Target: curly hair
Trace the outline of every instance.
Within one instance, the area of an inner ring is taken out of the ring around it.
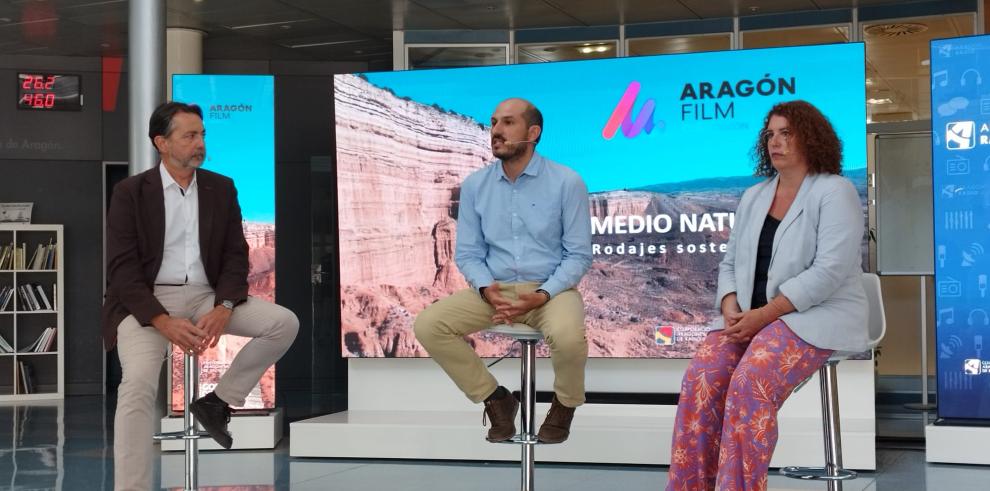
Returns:
[[[829,120],[814,105],[802,100],[779,103],[772,107],[766,116],[755,146],[752,152],[756,166],[754,175],[764,177],[774,177],[778,172],[772,165],[768,148],[768,142],[764,135],[772,116],[781,116],[787,120],[799,150],[806,156],[810,174],[824,173],[833,174],[841,174],[842,144]]]

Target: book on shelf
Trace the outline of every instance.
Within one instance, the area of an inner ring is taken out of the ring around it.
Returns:
[[[14,351],[11,345],[6,340],[1,334],[0,337],[0,353],[13,353]]]
[[[39,264],[38,260],[42,253],[44,246],[40,243],[35,250],[29,261],[27,261],[28,268],[24,269],[39,269],[34,265]]]
[[[18,310],[25,311],[35,311],[42,310],[42,308],[36,297],[33,287],[29,284],[25,284],[18,287],[22,295],[25,308]]]
[[[31,394],[35,392],[35,387],[32,367],[24,361],[17,361],[16,368],[18,383],[14,393],[25,394]]]
[[[56,262],[57,258],[57,244],[50,241],[46,255],[44,269],[51,270],[55,269]]]
[[[0,288],[0,312],[9,310],[7,308],[14,293],[14,287],[9,285]]]
[[[14,253],[13,257],[14,259],[13,264],[11,269],[17,270],[21,270],[25,269],[26,255],[26,250],[27,246],[26,243],[22,243],[20,247],[16,246],[16,244],[13,244],[14,248]]]
[[[45,310],[54,310],[51,303],[49,301],[46,293],[40,285],[36,283],[31,284],[38,293],[38,297],[41,301],[41,306],[43,306]]]
[[[4,245],[0,250],[0,270],[4,270],[11,269],[8,265],[13,249],[12,246]]]
[[[32,310],[31,306],[25,294],[25,290],[22,285],[17,287],[17,290],[19,298],[17,309],[19,311],[28,311]]]
[[[58,328],[50,327],[44,330],[33,343],[19,351],[21,353],[44,353],[49,352],[55,341]]]

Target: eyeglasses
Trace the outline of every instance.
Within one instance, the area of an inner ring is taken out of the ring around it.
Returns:
[[[764,143],[769,144],[774,137],[779,136],[782,144],[786,146],[789,142],[792,136],[791,130],[783,129],[776,133],[770,130],[764,130],[761,134],[761,139]]]

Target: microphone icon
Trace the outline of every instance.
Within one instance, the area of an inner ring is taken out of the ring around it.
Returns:
[[[988,282],[988,276],[985,274],[979,274],[978,277],[978,286],[980,297],[982,298],[986,297]]]
[[[937,245],[937,255],[940,269],[945,266],[946,254],[946,245]]]

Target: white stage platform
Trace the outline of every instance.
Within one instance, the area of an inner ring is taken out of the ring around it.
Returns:
[[[230,432],[233,438],[232,450],[261,449],[274,449],[283,436],[283,412],[281,408],[276,408],[267,414],[233,416],[228,426]],[[183,417],[178,417],[162,417],[160,425],[160,432],[183,431]],[[180,440],[167,440],[161,442],[161,451],[184,451],[184,442]],[[204,451],[225,450],[211,438],[207,437],[199,440],[199,449]]]
[[[926,427],[926,461],[930,463],[945,463],[990,465],[990,453],[986,452],[987,444],[990,440],[990,428],[986,427],[962,426],[937,426],[929,423]]]
[[[514,461],[519,459],[519,447],[512,445],[491,444],[485,441],[481,406],[469,403],[431,359],[350,359],[349,364],[349,411],[290,423],[290,453],[291,457],[372,458]],[[536,450],[537,461],[554,462],[669,465],[674,406],[619,405],[588,404],[578,409],[568,443],[540,446]],[[872,360],[852,360],[839,363],[840,407],[844,466],[867,471],[876,469],[875,448],[874,375]],[[824,457],[818,376],[786,402],[780,414],[780,438],[771,466],[822,465]],[[587,390],[598,392],[677,392],[687,360],[615,360],[591,359],[587,370]],[[493,367],[493,373],[510,391],[519,388],[518,359],[508,359]],[[552,374],[548,359],[537,360],[537,390],[551,390]],[[543,420],[548,404],[537,404],[538,424]]]

